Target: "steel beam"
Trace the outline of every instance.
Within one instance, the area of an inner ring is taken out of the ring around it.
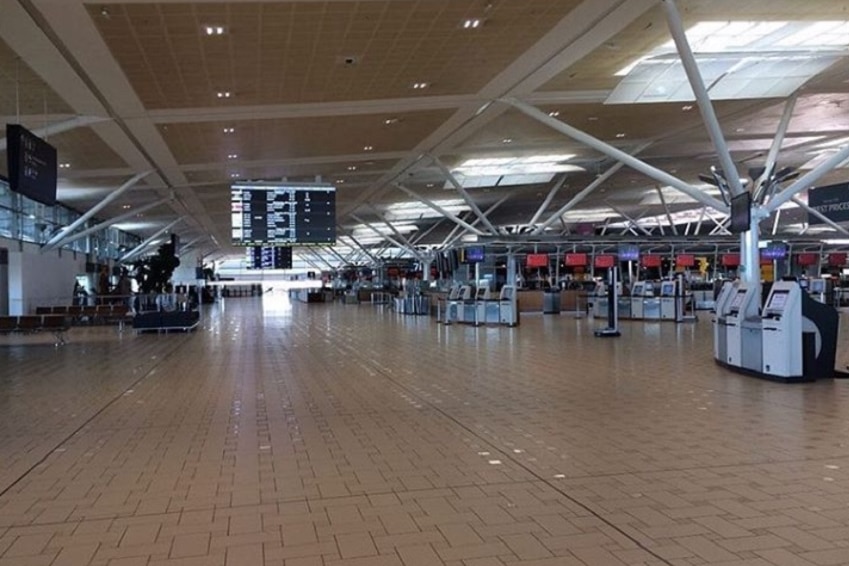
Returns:
[[[796,197],[791,198],[792,202],[793,202],[837,231],[845,235],[849,235],[849,230],[835,222],[822,213],[806,204]],[[781,210],[776,211],[780,214]]]
[[[527,224],[532,227],[533,227],[548,207],[556,195],[565,184],[565,183],[568,178],[568,174],[563,174],[560,178],[554,185],[536,212]]]
[[[686,194],[698,202],[722,212],[728,211],[729,207],[722,202],[706,194],[695,187],[668,173],[646,163],[621,150],[539,110],[531,105],[515,99],[502,99],[502,101],[513,106],[527,115],[560,132],[618,161],[622,162],[637,171],[674,188]]]
[[[372,224],[365,221],[353,214],[349,214],[349,217],[362,224],[386,240],[392,243],[399,248],[407,251],[411,253],[418,259],[420,259],[417,253],[410,249],[404,244],[391,237],[391,236],[382,232]]]
[[[94,226],[63,239],[60,243],[66,245],[91,234],[128,219],[168,202],[173,199],[173,195],[168,197],[149,203],[139,208],[100,223]]]
[[[496,234],[498,232],[494,225],[490,222],[484,213],[480,209],[462,185],[448,168],[437,158],[431,156],[433,162],[458,192],[466,203],[477,217],[482,221],[492,234]]]
[[[468,230],[478,235],[485,235],[484,233],[465,221],[461,219],[449,211],[438,205],[426,198],[405,187],[399,183],[395,183],[395,186],[405,193],[426,205]]]
[[[510,194],[508,193],[487,209],[484,213],[485,215],[489,215],[502,204],[510,198]],[[440,247],[450,246],[458,239],[462,237],[467,232],[463,232],[457,236],[453,231],[446,240]],[[473,226],[481,220],[477,219],[472,223]]]
[[[704,122],[718,155],[726,180],[733,195],[743,194],[744,189],[740,181],[740,175],[732,158],[717,117],[694,55],[687,39],[680,14],[674,0],[661,0],[666,12],[668,25],[682,63],[698,104]]]
[[[811,171],[797,180],[788,187],[767,202],[764,206],[767,213],[771,213],[777,210],[782,205],[793,198],[799,193],[813,186],[817,181],[837,167],[849,158],[849,144]]]
[[[632,226],[642,232],[646,235],[652,235],[649,231],[643,227],[635,220],[631,217],[616,207],[607,202],[607,206],[619,215],[626,219],[630,226]]]
[[[754,180],[754,187],[755,189],[754,200],[758,203],[765,198],[765,184],[772,175],[773,168],[775,170],[778,155],[783,144],[795,107],[798,95],[794,93],[787,101],[779,125],[777,132],[772,144],[766,160],[764,173],[758,179]]]
[[[668,221],[673,234],[678,235],[677,229],[674,223],[662,189],[660,186],[656,185],[656,189],[659,196],[660,201],[663,207]],[[662,226],[660,231],[663,231]],[[660,224],[658,220],[658,227]]]
[[[146,239],[137,246],[119,258],[118,263],[123,263],[142,252],[152,242],[158,238],[179,222],[183,220],[183,217],[179,217],[162,228]]]
[[[78,127],[82,127],[90,125],[94,123],[111,120],[109,118],[105,118],[93,116],[77,116],[56,123],[38,128],[32,130],[32,133],[41,138],[46,138],[51,134],[57,134],[74,129]],[[8,139],[4,137],[0,139],[0,151],[6,150],[8,145]]]
[[[77,229],[98,212],[131,188],[142,179],[153,172],[153,170],[149,170],[145,172],[137,174],[130,179],[113,192],[109,194],[66,228],[55,235],[42,246],[43,251],[47,251],[59,245]]]

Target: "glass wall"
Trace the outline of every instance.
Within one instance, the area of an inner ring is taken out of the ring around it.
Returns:
[[[80,217],[80,213],[63,205],[47,206],[29,199],[11,191],[7,182],[0,178],[0,237],[39,244],[44,244],[63,227],[67,226]],[[140,237],[109,227],[84,238],[81,238],[60,247],[85,254],[91,253],[96,260],[117,259],[126,251],[138,245],[142,241]],[[102,219],[92,218],[77,230],[80,231],[100,223]]]

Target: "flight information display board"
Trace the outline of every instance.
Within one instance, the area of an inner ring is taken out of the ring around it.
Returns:
[[[335,187],[326,186],[251,184],[239,184],[231,186],[232,241],[234,245],[333,245],[336,239]]]
[[[248,248],[246,252],[247,268],[252,270],[271,269],[292,269],[292,248],[283,246],[273,247],[252,246]]]

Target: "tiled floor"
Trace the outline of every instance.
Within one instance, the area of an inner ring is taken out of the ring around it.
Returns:
[[[204,328],[191,335],[118,335],[114,329],[74,330],[66,347],[54,349],[47,339],[0,347],[0,565],[76,565],[495,566],[716,565],[787,566],[849,565],[849,380],[786,386],[731,374],[713,364],[708,317],[696,324],[624,323],[621,339],[596,339],[591,332],[596,323],[567,315],[524,317],[520,329],[444,327],[427,318],[402,317],[369,305],[292,305],[281,294],[260,299],[233,299],[207,313]]]

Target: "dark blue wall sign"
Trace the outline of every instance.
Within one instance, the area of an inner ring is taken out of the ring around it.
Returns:
[[[849,182],[816,188],[808,191],[808,203],[810,207],[816,210],[834,222],[844,222],[849,221]],[[809,213],[808,215],[810,224],[825,224],[822,220]]]

